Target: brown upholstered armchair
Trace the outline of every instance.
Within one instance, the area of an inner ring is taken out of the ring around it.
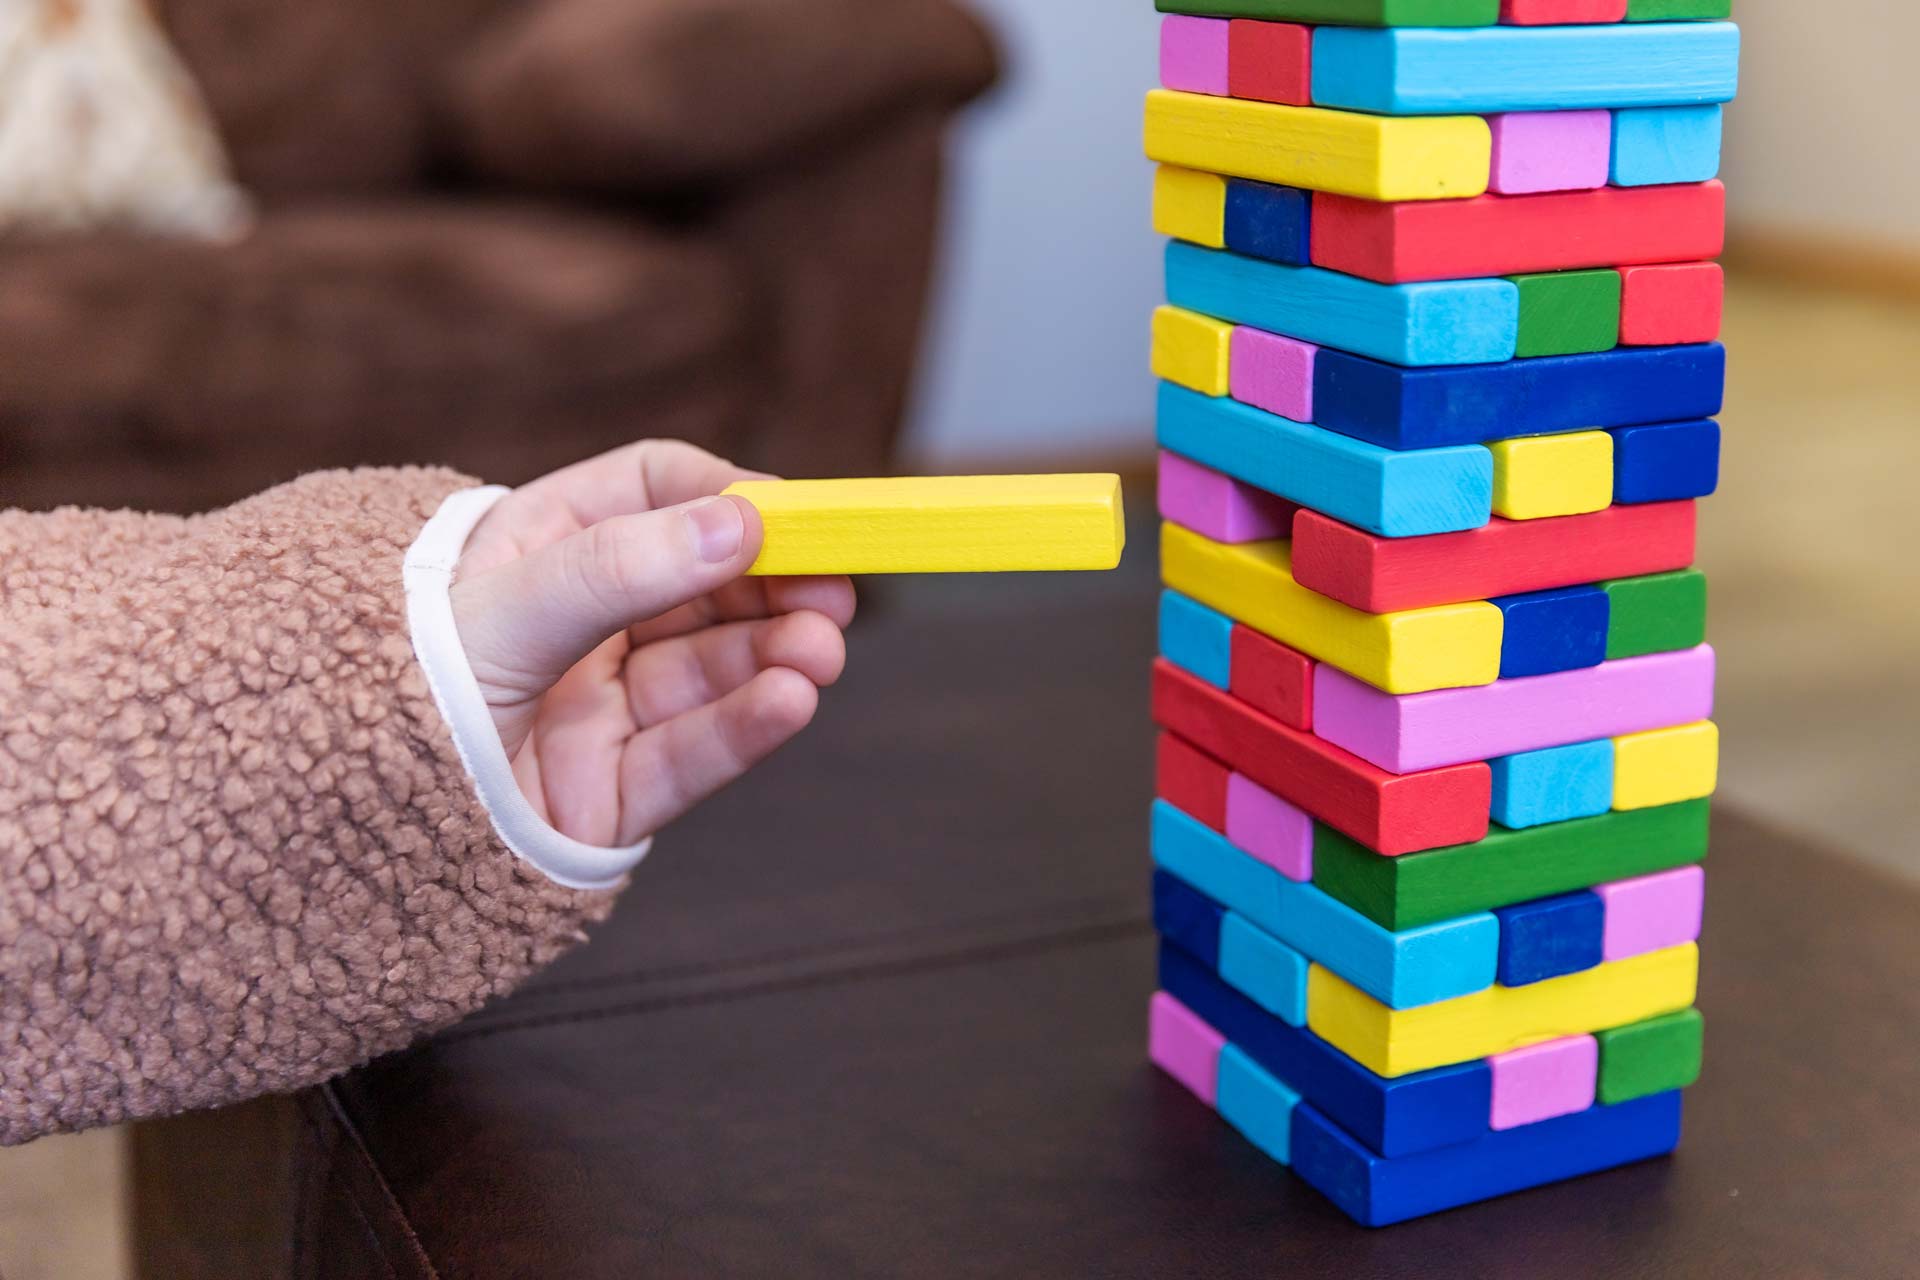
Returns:
[[[983,31],[950,0],[344,0],[293,5],[247,0],[157,0],[158,14],[207,95],[240,179],[262,205],[258,229],[232,247],[99,234],[0,245],[0,505],[122,504],[183,511],[218,504],[310,468],[357,463],[447,462],[507,483],[644,434],[681,434],[745,462],[800,474],[863,474],[886,467],[917,340],[936,214],[941,132],[952,111],[992,79],[994,56]]]

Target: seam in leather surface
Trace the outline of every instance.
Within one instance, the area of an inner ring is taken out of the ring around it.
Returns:
[[[438,1280],[439,1274],[392,1188],[337,1093],[335,1083],[329,1082],[317,1088],[337,1129],[339,1138],[351,1147],[353,1157],[383,1201],[388,1214],[408,1247],[415,1274]],[[384,1239],[376,1229],[350,1181],[342,1184],[342,1189],[355,1213],[367,1227],[388,1275],[398,1280]]]

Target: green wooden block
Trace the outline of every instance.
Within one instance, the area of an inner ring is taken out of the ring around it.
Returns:
[[[1494,25],[1499,21],[1500,0],[1156,0],[1159,12],[1200,16],[1250,18],[1339,25],[1386,27],[1473,27]]]
[[[1520,304],[1517,358],[1582,354],[1611,350],[1618,345],[1622,304],[1623,279],[1617,270],[1608,269],[1518,275],[1507,277],[1519,288]]]
[[[1609,597],[1610,613],[1606,655],[1608,660],[1693,648],[1705,641],[1708,597],[1706,574],[1695,568],[1668,572],[1606,581],[1599,584]]]
[[[1610,1105],[1690,1086],[1698,1080],[1702,1068],[1704,1021],[1698,1009],[1687,1009],[1597,1034],[1600,1058],[1596,1101]]]
[[[1324,891],[1388,930],[1398,931],[1703,861],[1707,852],[1710,804],[1704,799],[1647,809],[1617,812],[1519,830],[1494,825],[1482,841],[1396,857],[1380,855],[1322,824],[1315,826],[1313,882]]]
[[[1629,0],[1627,22],[1695,20],[1724,20],[1731,16],[1732,0]]]

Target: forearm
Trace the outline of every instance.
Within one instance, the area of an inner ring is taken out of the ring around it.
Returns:
[[[406,547],[445,494],[469,482],[449,472],[385,471],[316,474],[209,517],[163,522],[127,514],[0,515],[0,1042],[0,1142],[224,1102],[316,1082],[462,1016],[564,950],[610,907],[610,896],[561,889],[518,861],[497,840],[434,706],[408,640],[400,567]]]

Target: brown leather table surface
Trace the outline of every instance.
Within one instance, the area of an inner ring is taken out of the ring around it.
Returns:
[[[322,1182],[337,1203],[310,1209],[338,1227],[318,1272],[458,1277],[1711,1276],[1892,1276],[1920,1274],[1920,894],[1724,812],[1712,854],[1701,1002],[1708,1021],[1707,1073],[1687,1099],[1686,1136],[1678,1156],[1377,1232],[1359,1229],[1144,1063],[1144,1009],[1154,978],[1145,832],[1152,752],[1145,683],[1152,638],[1151,552],[1126,572],[1104,579],[913,583],[856,632],[849,674],[810,735],[749,782],[663,836],[610,927],[535,986],[425,1047],[375,1063],[305,1101],[333,1165]]]

